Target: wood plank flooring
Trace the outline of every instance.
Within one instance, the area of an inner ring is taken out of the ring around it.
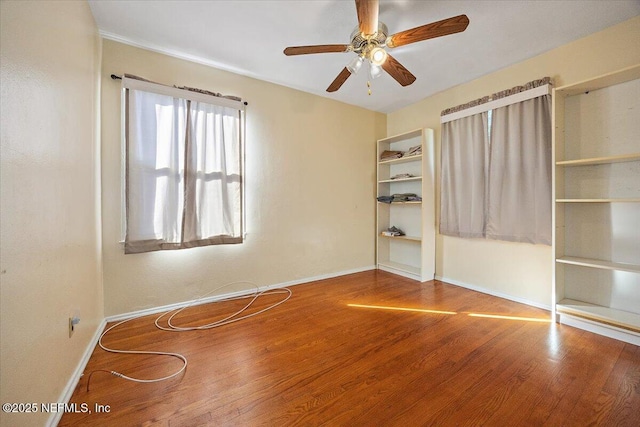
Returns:
[[[369,271],[292,287],[293,298],[273,310],[221,328],[179,333],[158,330],[154,325],[155,315],[139,318],[117,328],[105,338],[105,344],[117,348],[179,352],[190,361],[184,374],[168,381],[147,384],[133,383],[99,371],[92,376],[90,391],[85,390],[88,373],[100,369],[113,370],[127,375],[151,378],[169,374],[180,367],[180,361],[166,357],[109,354],[97,347],[70,402],[87,404],[92,411],[95,404],[108,405],[109,413],[64,413],[59,426],[300,426],[480,426],[640,426],[640,348],[557,323],[469,316],[471,313],[549,319],[546,311],[435,281],[419,283],[381,271]],[[194,325],[212,321],[232,312],[238,303],[230,302],[192,307],[175,319],[179,325]],[[354,307],[347,304],[440,311],[445,313]],[[259,304],[267,305],[276,296],[263,298]]]

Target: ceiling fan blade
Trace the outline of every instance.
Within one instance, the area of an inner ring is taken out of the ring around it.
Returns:
[[[375,34],[378,30],[378,19],[379,7],[378,0],[355,0],[360,32],[366,36]]]
[[[324,45],[302,46],[288,47],[284,49],[284,54],[288,56],[295,55],[313,54],[320,53],[348,52],[349,45],[341,44],[332,44],[330,45]]]
[[[469,18],[465,15],[461,15],[435,22],[400,32],[390,36],[387,42],[387,46],[392,48],[429,39],[439,37],[464,31],[467,27],[469,23]]]
[[[348,78],[351,74],[347,68],[345,67],[338,75],[325,91],[330,92],[334,92],[338,90]]]
[[[390,55],[387,55],[387,59],[385,61],[382,65],[382,68],[390,75],[400,84],[403,86],[407,86],[413,83],[417,78],[394,58]]]

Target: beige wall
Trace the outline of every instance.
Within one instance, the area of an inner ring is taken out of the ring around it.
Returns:
[[[1,1],[0,47],[2,128],[1,139],[1,257],[0,280],[1,356],[0,402],[57,402],[103,318],[99,215],[98,103],[100,42],[91,12],[86,2]],[[0,425],[41,426],[51,414],[41,413],[39,406],[37,414],[0,414]],[[81,321],[71,339],[68,335],[68,317],[76,312],[80,313]]]
[[[374,265],[375,139],[384,136],[386,124],[384,115],[287,88],[111,41],[105,40],[103,45],[102,84],[102,135],[103,231],[105,306],[107,316],[191,300],[216,287],[235,281],[250,281],[262,286],[299,280],[346,271],[369,268]],[[166,84],[180,84],[240,96],[248,101],[246,152],[247,239],[242,245],[226,245],[142,254],[124,255],[120,242],[120,82],[109,79],[111,73],[120,74],[127,72]]]
[[[440,113],[443,109],[461,104],[483,96],[546,76],[552,76],[557,86],[569,84],[635,64],[640,63],[640,16],[623,23],[473,81],[441,92],[413,105],[387,115],[388,134],[395,134],[421,126],[433,128],[436,132],[438,159],[440,144]],[[549,246],[512,243],[473,239],[463,239],[437,235],[436,274],[451,282],[469,285],[497,294],[543,306],[551,307],[552,254]]]

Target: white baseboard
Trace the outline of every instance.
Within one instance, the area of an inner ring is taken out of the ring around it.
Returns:
[[[559,314],[561,324],[563,324],[581,329],[597,334],[639,346],[640,346],[640,334],[629,331],[586,319],[572,316],[564,313]]]
[[[243,291],[213,296],[197,300],[194,300],[141,310],[107,317],[103,319],[87,346],[83,355],[75,370],[63,390],[58,401],[68,403],[75,390],[80,379],[104,329],[108,322],[118,321],[153,314],[170,311],[191,305],[202,304],[235,296],[245,295],[253,292],[253,289]],[[337,272],[275,284],[259,287],[259,291],[285,287],[326,279],[367,271],[376,269],[374,265],[370,266]],[[64,412],[55,412],[50,415],[45,426],[52,427],[57,426]]]
[[[479,292],[509,300],[520,303],[539,308],[549,311],[551,311],[551,306],[542,304],[532,301],[518,297],[506,294],[482,287],[439,276],[436,276],[436,280],[462,287]]]
[[[202,298],[161,306],[145,309],[109,316],[105,319],[108,322],[118,321],[176,310],[182,308],[193,305],[200,305],[228,298],[250,294],[254,292],[256,288],[228,293],[215,295],[208,297]],[[258,287],[259,292],[272,289],[285,287],[317,281],[375,269],[374,265],[366,267],[321,275],[296,280]]]
[[[421,277],[418,275],[404,271],[400,269],[398,269],[384,265],[378,265],[378,269],[384,271],[394,274],[402,276],[419,282],[422,282]]]
[[[61,402],[68,403],[79,382],[80,378],[82,377],[87,364],[90,358],[107,323],[106,319],[103,319],[98,326],[93,336],[89,342],[76,368],[64,388],[57,402]],[[64,412],[51,412],[45,426],[55,427],[59,422]]]

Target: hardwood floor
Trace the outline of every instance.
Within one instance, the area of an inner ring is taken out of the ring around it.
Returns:
[[[99,368],[147,378],[167,375],[181,366],[179,361],[173,358],[111,354],[96,348],[70,401],[95,409],[95,404],[108,405],[109,413],[65,413],[59,426],[101,425],[154,426],[284,426],[288,425],[363,426],[477,425],[496,426],[640,426],[640,347],[550,322],[469,316],[474,313],[548,320],[549,312],[436,281],[422,284],[380,271],[370,271],[291,287],[293,297],[275,309],[252,318],[211,330],[175,333],[158,330],[154,325],[155,316],[142,317],[119,327],[105,338],[105,344],[118,348],[154,350],[183,353],[190,362],[185,372],[172,380],[148,384],[133,383],[99,371],[92,376],[90,391],[86,391],[87,374]],[[180,325],[205,323],[231,311],[235,302],[192,307],[175,320]],[[418,309],[447,312],[408,311],[348,306],[350,304]]]

